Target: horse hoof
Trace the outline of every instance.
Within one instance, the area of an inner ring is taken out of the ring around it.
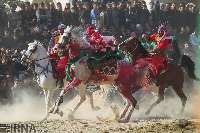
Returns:
[[[63,113],[64,115],[63,111],[59,111],[58,114],[61,116],[59,117],[63,117]]]
[[[54,107],[52,107],[49,109],[49,113],[54,113]]]
[[[136,110],[139,110],[139,106],[138,103],[135,107]]]
[[[128,123],[129,121],[125,118],[123,119],[119,119],[118,122],[121,123]]]
[[[101,109],[101,108],[97,106],[93,108],[93,111],[97,111]]]
[[[68,117],[69,120],[73,120],[74,118],[73,114],[69,114]]]
[[[150,113],[150,111],[149,110],[145,112],[145,115],[149,115]]]

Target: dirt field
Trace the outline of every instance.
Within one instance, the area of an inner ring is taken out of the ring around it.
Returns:
[[[61,106],[61,110],[64,112],[64,116],[62,118],[57,115],[51,115],[49,119],[41,123],[40,120],[45,116],[44,100],[41,95],[41,98],[35,97],[30,97],[29,94],[23,94],[23,99],[21,99],[21,102],[17,103],[13,106],[3,107],[0,112],[0,123],[8,123],[13,125],[18,124],[26,124],[30,125],[33,124],[36,130],[36,133],[125,133],[175,133],[200,133],[200,120],[194,119],[195,117],[191,114],[193,114],[191,101],[188,101],[184,114],[180,115],[179,114],[181,107],[180,99],[176,98],[171,99],[167,99],[157,107],[153,111],[150,116],[145,116],[144,112],[149,106],[152,102],[156,100],[156,97],[149,99],[144,99],[145,102],[141,101],[139,110],[135,110],[131,119],[130,123],[119,123],[115,121],[102,121],[97,119],[98,116],[102,118],[107,118],[113,115],[113,113],[110,107],[103,107],[105,98],[106,97],[102,96],[97,95],[94,96],[95,100],[95,105],[101,107],[101,110],[97,111],[92,111],[88,99],[75,114],[75,120],[68,120],[68,116],[69,112],[77,103],[79,96],[73,99],[66,103],[66,102]],[[122,108],[119,106],[120,112]]]
[[[114,122],[104,122],[84,120],[75,120],[71,121],[65,120],[60,120],[56,119],[58,120],[49,120],[42,123],[38,122],[24,122],[29,124],[31,124],[30,123],[35,125],[36,132],[39,133],[91,133],[120,133],[124,132],[131,133],[154,133],[152,132],[159,133],[199,133],[200,131],[197,126],[200,125],[200,121],[194,120],[165,120],[161,119],[151,120],[143,120],[127,123],[126,124]]]

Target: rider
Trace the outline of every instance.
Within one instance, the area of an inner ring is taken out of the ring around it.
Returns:
[[[66,26],[62,24],[58,26],[58,28],[53,34],[49,44],[50,44],[49,47],[49,53],[52,66],[52,72],[55,79],[56,77],[57,81],[57,85],[58,83],[60,88],[63,87],[64,84],[62,79],[59,78],[59,75],[57,71],[56,70],[56,65],[62,54],[64,50],[61,48],[59,43],[60,35],[62,35],[64,32],[64,28],[65,30]]]
[[[165,25],[162,24],[158,29],[158,32],[146,37],[143,37],[143,39],[146,38],[146,41],[152,44],[149,46],[153,46],[153,50],[151,54],[150,58],[147,58],[151,65],[151,67],[154,77],[155,77],[160,74],[162,70],[166,70],[168,62],[167,53],[169,49],[172,45],[172,44],[174,37],[170,35]]]
[[[162,24],[158,29],[158,32],[153,34],[148,37],[148,40],[156,43],[155,47],[154,48],[153,52],[158,53],[163,56],[166,56],[166,53],[168,49],[172,43],[173,39],[173,36],[170,35],[165,25]]]
[[[120,56],[117,50],[115,45],[115,41],[114,37],[106,36],[102,36],[102,34],[100,32],[96,31],[94,27],[93,26],[89,26],[86,30],[86,35],[87,33],[89,45],[94,51],[91,56],[95,58],[89,59],[89,61],[90,65],[89,65],[92,71],[95,70],[96,66],[99,65],[99,61],[102,60],[108,60],[114,57],[115,58],[120,58]]]

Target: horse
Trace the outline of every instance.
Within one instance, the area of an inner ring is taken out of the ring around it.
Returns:
[[[81,98],[69,116],[72,117],[75,112],[81,105],[86,99],[86,91],[87,93],[86,87],[89,83],[90,84],[98,86],[107,84],[111,84],[114,82],[116,70],[117,62],[116,60],[107,60],[103,59],[108,57],[105,56],[107,55],[98,57],[98,55],[94,52],[95,50],[90,49],[88,45],[84,31],[78,27],[72,28],[73,27],[69,27],[65,29],[64,33],[59,41],[61,46],[59,47],[67,47],[69,51],[69,56],[71,57],[72,55],[72,69],[68,69],[69,67],[66,68],[72,72],[73,74],[71,81],[60,94],[53,107],[52,106],[53,113],[56,113],[59,108],[60,105],[63,101],[63,97],[67,92],[69,90],[75,87],[80,89],[81,94]],[[105,74],[98,74],[95,72],[96,70],[101,71]],[[105,40],[110,40],[109,37],[106,37]],[[114,37],[110,37],[112,41],[114,41]],[[91,99],[90,103],[91,102],[93,103],[92,99]],[[75,57],[74,55],[73,53],[75,53]],[[92,94],[91,96],[90,94],[91,98],[92,98]],[[106,80],[103,79],[106,78]]]
[[[35,68],[35,72],[37,76],[37,82],[39,85],[43,90],[45,97],[46,111],[46,115],[44,119],[43,120],[47,119],[50,113],[52,113],[52,109],[51,108],[53,99],[52,99],[54,91],[57,89],[58,89],[57,84],[57,79],[54,78],[52,71],[52,66],[50,62],[50,58],[46,49],[43,45],[43,44],[38,41],[35,40],[35,41],[28,44],[28,48],[25,54],[22,58],[21,60],[25,60],[27,59],[32,61],[33,63],[34,61]],[[81,95],[87,96],[86,95],[90,98],[90,104],[93,110],[97,110],[100,108],[94,106],[92,94],[88,92],[85,91],[87,90],[82,91],[82,89],[78,88],[78,87],[76,88],[79,92],[80,97],[85,99],[86,98]],[[57,110],[57,112],[61,117],[63,116],[63,112],[59,110]],[[63,73],[65,73],[64,71]],[[85,85],[84,87],[86,87]]]
[[[45,98],[46,112],[45,116],[43,120],[47,119],[49,115],[49,111],[51,104],[53,100],[53,94],[56,89],[58,89],[57,87],[56,80],[53,76],[52,71],[52,66],[50,62],[49,55],[48,57],[47,51],[43,45],[43,44],[38,41],[35,40],[35,41],[28,44],[28,48],[24,54],[21,59],[22,61],[31,60],[29,61],[34,61],[35,69],[35,73],[37,76],[37,82],[42,89],[44,93]],[[61,116],[64,114],[61,111],[57,113]]]
[[[129,64],[125,64],[119,71],[118,80],[117,78],[118,85],[122,89],[120,89],[123,96],[127,99],[128,103],[120,117],[123,122],[127,122],[129,121],[135,107],[137,103],[136,99],[131,95],[140,89],[144,88],[142,87],[147,87],[152,84],[155,83],[158,88],[159,88],[158,93],[158,99],[149,107],[145,113],[146,115],[150,114],[153,108],[157,105],[164,100],[165,89],[171,86],[181,100],[182,104],[182,107],[181,112],[183,112],[186,104],[187,98],[183,91],[184,76],[184,72],[182,68],[186,71],[189,77],[194,80],[199,81],[199,78],[195,75],[194,70],[195,72],[195,65],[193,61],[188,56],[184,55],[182,55],[181,62],[180,64],[168,63],[167,68],[167,69],[161,72],[155,77],[153,75],[151,67],[151,61],[148,61],[149,57],[150,59],[154,58],[154,54],[153,56],[149,54],[146,50],[136,38],[129,38],[128,40],[119,45],[119,49],[129,54],[133,62]],[[131,108],[126,118],[125,116],[131,105]],[[155,55],[155,56],[160,57],[159,55]]]

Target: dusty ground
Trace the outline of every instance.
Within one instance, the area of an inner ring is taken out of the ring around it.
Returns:
[[[81,120],[75,120],[71,121],[65,120],[60,120],[56,119],[58,120],[49,120],[42,123],[38,122],[24,122],[30,124],[30,123],[34,124],[36,129],[38,133],[67,133],[120,133],[124,132],[131,133],[135,132],[142,133],[148,133],[152,132],[159,133],[199,133],[200,131],[197,127],[200,123],[199,121],[193,120],[164,120],[160,119],[154,120],[143,120],[127,123],[126,124],[114,122],[101,122],[97,121]]]
[[[88,99],[80,108],[75,115],[75,120],[68,121],[67,118],[69,112],[75,105],[79,99],[79,97],[77,97],[65,104],[65,103],[61,106],[61,110],[63,110],[64,114],[63,118],[61,118],[56,115],[51,115],[49,119],[43,122],[39,122],[44,116],[45,109],[43,97],[39,98],[29,97],[29,94],[23,94],[24,100],[13,106],[5,107],[0,110],[0,123],[25,124],[34,124],[37,133],[122,133],[126,132],[131,133],[200,133],[200,120],[196,120],[192,115],[192,105],[189,101],[186,106],[185,113],[180,116],[178,114],[181,108],[181,104],[178,98],[166,100],[153,110],[153,111],[149,117],[144,116],[144,112],[151,103],[156,100],[156,97],[151,99],[143,99],[148,102],[141,102],[140,111],[135,110],[130,122],[125,124],[112,121],[101,121],[97,120],[97,116],[102,116],[104,119],[112,115],[113,115],[112,110],[108,107],[103,107],[103,101],[106,97],[100,96],[97,92],[98,96],[94,96],[95,101],[95,105],[100,106],[101,110],[95,112],[91,110]],[[20,120],[22,122],[16,122]]]

